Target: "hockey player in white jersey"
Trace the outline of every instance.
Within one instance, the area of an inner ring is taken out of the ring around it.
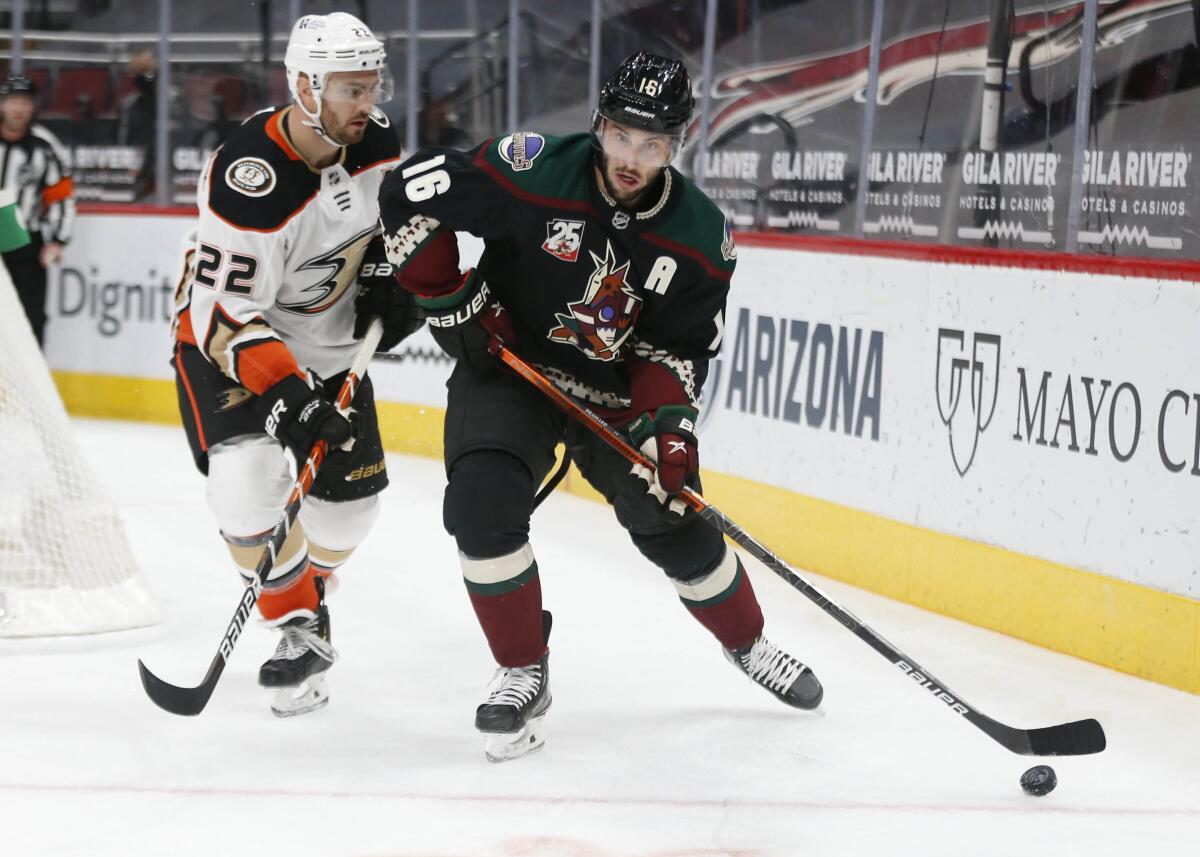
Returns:
[[[282,717],[314,710],[328,703],[325,673],[334,661],[325,587],[373,525],[387,477],[369,377],[362,380],[349,422],[331,404],[371,316],[382,317],[386,328],[381,350],[388,350],[421,324],[420,313],[392,279],[378,235],[378,190],[384,174],[401,160],[398,139],[378,105],[391,95],[383,45],[359,19],[341,12],[300,17],[293,29],[284,59],[293,103],[254,114],[210,157],[198,187],[199,224],[178,296],[174,366],[181,412],[196,465],[207,475],[207,500],[240,573],[250,581],[268,535],[282,514],[292,478],[285,450],[302,463],[316,440],[325,439],[332,448],[271,571],[258,604],[264,622],[282,633],[275,654],[260,667],[260,684],[274,691],[273,711]]]

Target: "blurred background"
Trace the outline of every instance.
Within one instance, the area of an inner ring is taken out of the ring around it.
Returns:
[[[141,0],[8,0],[0,4],[0,65],[31,75],[38,87],[38,118],[69,148],[80,201],[189,205],[205,155],[253,111],[288,100],[282,60],[290,25],[300,14],[347,10],[365,20],[385,42],[398,95],[386,108],[408,149],[428,144],[466,147],[515,126],[558,134],[587,129],[598,86],[626,55],[642,48],[683,57],[690,68],[700,106],[680,168],[701,181],[739,229],[1141,256],[1198,257],[1196,182],[1191,169],[1200,66],[1196,46],[1198,0],[1112,0],[1090,3],[1037,0],[633,0],[432,0],[327,2],[210,0],[204,3]],[[989,96],[984,77],[990,62],[998,79]]]

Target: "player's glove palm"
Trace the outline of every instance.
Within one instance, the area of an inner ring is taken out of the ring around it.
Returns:
[[[265,431],[293,453],[298,465],[305,461],[317,440],[325,440],[331,448],[336,449],[350,440],[353,433],[351,422],[337,411],[336,407],[296,375],[289,375],[268,389],[255,400],[255,409],[263,419]]]

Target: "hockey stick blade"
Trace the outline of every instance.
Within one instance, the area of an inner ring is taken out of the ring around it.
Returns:
[[[214,690],[225,661],[220,657],[211,666],[204,680],[199,686],[188,688],[175,686],[159,678],[148,669],[142,661],[138,660],[139,673],[144,690],[153,703],[162,709],[170,713],[183,716],[196,716],[203,711]]]
[[[1030,730],[1017,729],[999,722],[980,712],[948,688],[917,662],[805,579],[694,490],[686,486],[678,497],[715,528],[753,556],[927,691],[929,695],[965,719],[1008,750],[1021,755],[1044,756],[1087,755],[1103,751],[1107,745],[1103,729],[1096,720],[1090,719]],[[602,419],[562,391],[540,372],[510,350],[495,338],[488,349],[511,369],[541,391],[562,409],[598,436],[630,462],[653,471],[655,465],[629,444],[625,438]]]
[[[1093,718],[1053,726],[1024,730],[1006,726],[995,721],[985,725],[977,724],[985,732],[1012,752],[1028,756],[1067,756],[1088,755],[1102,752],[1106,747],[1106,736],[1100,723]]]

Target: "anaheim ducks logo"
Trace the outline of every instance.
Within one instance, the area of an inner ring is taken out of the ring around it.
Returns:
[[[319,256],[304,262],[297,267],[295,271],[317,271],[325,273],[320,281],[303,289],[302,293],[307,299],[296,302],[277,304],[281,309],[298,314],[311,315],[323,313],[339,301],[355,282],[361,261],[376,227],[372,226],[335,248]]]
[[[617,267],[611,243],[606,243],[606,256],[602,259],[593,252],[588,251],[596,267],[589,279],[584,299],[567,304],[570,315],[556,313],[559,324],[548,332],[551,341],[572,343],[590,358],[607,362],[616,359],[621,349],[633,330],[642,301],[626,281],[630,265],[628,261]]]
[[[219,393],[217,397],[217,412],[226,412],[247,402],[253,398],[253,394],[247,389],[240,387],[233,387]]]

